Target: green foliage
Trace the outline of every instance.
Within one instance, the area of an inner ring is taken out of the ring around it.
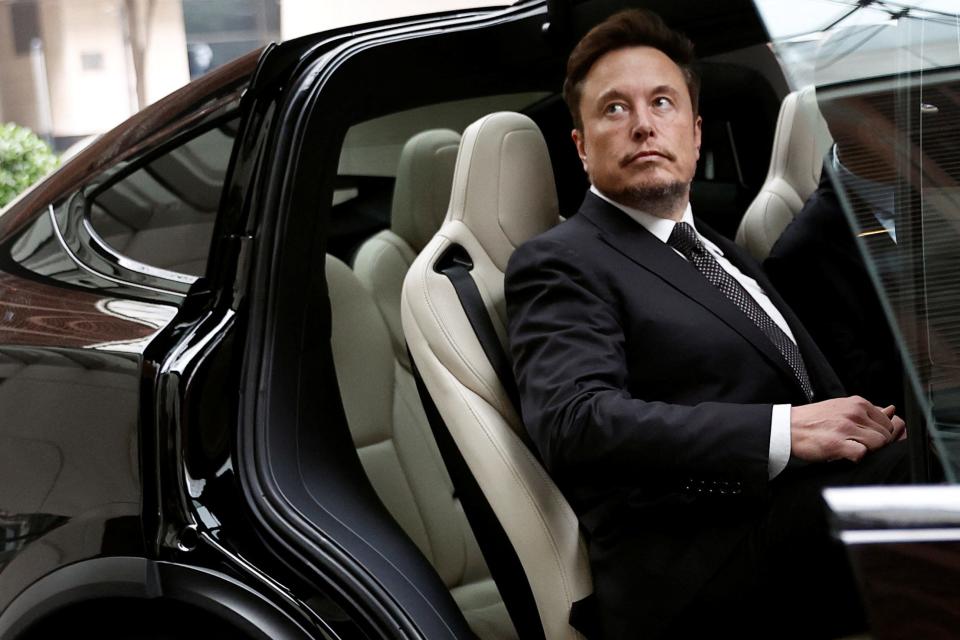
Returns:
[[[49,146],[30,130],[12,123],[0,123],[0,207],[4,206],[21,192],[58,165],[58,159]]]

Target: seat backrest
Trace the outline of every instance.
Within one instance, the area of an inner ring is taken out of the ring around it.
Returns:
[[[484,351],[450,281],[436,269],[453,250],[466,252],[473,265],[470,274],[476,283],[502,345],[507,344],[503,276],[510,256],[517,245],[559,223],[556,192],[547,147],[538,127],[528,118],[516,113],[495,113],[480,119],[465,130],[458,155],[449,210],[442,227],[418,256],[405,279],[402,302],[403,328],[415,365],[454,443],[522,565],[547,640],[581,637],[569,624],[571,605],[593,592],[585,548],[574,511],[524,442],[522,421]],[[495,577],[497,559],[488,557]]]
[[[409,369],[408,355],[402,332],[400,313],[400,301],[403,279],[417,254],[432,237],[442,224],[449,201],[455,161],[460,138],[456,132],[448,129],[434,129],[421,132],[409,139],[402,149],[397,171],[391,208],[391,226],[368,239],[362,244],[353,261],[354,272],[373,297],[389,328],[394,351],[402,364]]]
[[[432,564],[447,586],[473,629],[482,640],[510,640],[517,637],[457,498],[425,416],[412,375],[395,357],[388,329],[371,296],[348,266],[329,254],[325,265],[332,315],[331,344],[343,406],[354,443],[367,476],[386,508]]]
[[[736,242],[748,250],[753,257],[759,260],[765,259],[781,233],[802,208],[804,203],[816,189],[819,183],[824,156],[833,142],[826,124],[817,106],[814,87],[811,85],[787,95],[782,102],[775,133],[768,175],[760,191],[743,216],[736,237]]]

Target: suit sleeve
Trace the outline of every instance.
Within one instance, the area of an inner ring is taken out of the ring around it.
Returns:
[[[597,273],[590,273],[589,262],[573,248],[540,238],[521,246],[510,260],[505,283],[511,353],[521,397],[523,420],[548,470],[556,478],[587,473],[600,473],[640,482],[646,477],[719,477],[741,481],[746,487],[765,487],[768,479],[768,457],[772,406],[768,404],[736,404],[708,402],[690,406],[637,399],[628,392],[629,371],[623,323],[616,301]],[[678,380],[676,384],[695,384],[695,380]]]

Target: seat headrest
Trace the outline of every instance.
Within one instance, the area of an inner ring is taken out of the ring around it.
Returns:
[[[535,123],[525,115],[509,112],[497,112],[477,120],[464,131],[456,164],[447,221],[459,221],[468,227],[500,271],[505,271],[508,260],[514,249],[527,240],[547,230],[558,222],[558,203],[551,163],[543,135]]]
[[[417,252],[422,249],[441,225],[447,211],[460,136],[455,131],[447,129],[435,129],[421,132],[408,140],[402,149],[397,171],[391,210],[391,230],[402,238]]]
[[[777,125],[768,179],[781,178],[794,188],[804,201],[817,189],[821,173],[823,158],[832,143],[832,139],[824,119],[817,105],[815,90],[812,84],[784,97]]]

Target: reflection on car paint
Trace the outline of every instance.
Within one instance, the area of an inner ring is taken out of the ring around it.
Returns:
[[[0,493],[0,510],[5,538],[0,585],[0,607],[6,606],[15,585],[32,582],[55,567],[102,554],[114,521],[132,517],[138,521],[141,509],[138,424],[139,375],[138,358],[130,354],[98,352],[76,347],[12,347],[13,338],[25,341],[37,338],[37,332],[8,332],[6,346],[0,348],[0,466],[0,487],[18,486],[19,491]],[[102,325],[74,319],[69,330],[75,342],[88,343]],[[140,537],[123,537],[120,546],[138,546]],[[142,325],[106,317],[112,322],[148,329]],[[41,333],[37,342],[52,342],[51,336]]]

